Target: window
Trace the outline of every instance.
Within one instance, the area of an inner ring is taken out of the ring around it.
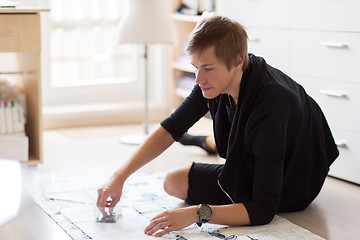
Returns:
[[[124,1],[112,0],[50,0],[51,16],[51,78],[52,85],[57,87],[68,86],[88,85],[110,83],[121,83],[131,81],[132,69],[131,59],[132,55],[129,46],[120,46],[116,44],[116,33],[117,25],[121,17]]]
[[[143,107],[144,70],[143,47],[134,45],[119,45],[116,41],[117,27],[126,6],[125,0],[49,0],[49,6],[51,10],[49,14],[49,20],[41,22],[49,39],[43,43],[43,49],[49,49],[49,53],[45,53],[43,67],[43,98],[45,127],[49,126],[47,119],[53,120],[55,116],[64,115],[69,116],[73,113],[81,113],[86,118],[85,112],[98,112],[119,110],[126,108],[134,110],[139,108],[140,114]],[[164,72],[150,80],[151,85],[150,94],[150,108],[152,103],[168,102],[165,98],[170,98],[163,95],[166,84],[160,83],[164,78]],[[164,54],[163,48],[153,47],[148,51],[154,55],[148,57],[157,63],[151,65],[162,64],[161,68],[165,70],[163,58]],[[160,69],[154,69],[155,76]],[[143,117],[138,114],[139,121]],[[171,48],[164,51],[170,52]]]

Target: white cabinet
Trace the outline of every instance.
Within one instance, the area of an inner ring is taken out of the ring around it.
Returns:
[[[296,80],[305,88],[309,95],[313,97],[321,107],[326,117],[329,124],[332,128],[356,133],[360,135],[360,93],[360,84],[331,80],[326,79],[297,76]]]
[[[291,73],[295,74],[313,76],[321,78],[331,79],[343,81],[357,82],[360,83],[360,78],[358,73],[358,69],[360,64],[360,33],[344,32],[318,31],[309,31],[291,30],[291,60]]]
[[[228,16],[249,28],[252,27],[261,27],[284,28],[289,28],[289,10],[289,1],[287,0],[223,0],[218,0],[216,4],[217,12],[218,13],[225,16]]]
[[[346,131],[341,131],[336,129],[332,131],[339,147],[340,153],[339,158],[335,161],[331,167],[330,175],[332,175],[353,182],[360,184],[359,178],[360,168],[360,150],[359,146],[360,140],[360,135],[352,132]]]
[[[360,8],[360,1],[354,0],[320,0],[316,1],[306,0],[301,1],[295,0],[217,0],[217,14],[230,17],[238,21],[248,29],[249,41],[249,52],[264,57],[268,63],[290,75],[296,81],[303,85],[305,89],[317,102],[321,107],[327,119],[341,154],[331,167],[330,175],[360,184],[360,76],[359,72],[360,64],[360,16],[357,12]]]
[[[300,0],[290,0],[290,9],[288,10],[290,14],[290,27],[293,29],[322,30],[338,31],[359,32],[360,30],[360,17],[359,13],[360,5],[360,1],[356,0]]]
[[[290,56],[289,54],[290,42],[289,40],[290,36],[288,31],[283,29],[254,28],[256,27],[248,29],[248,46],[249,52],[256,54],[256,55],[260,53],[264,56],[269,56],[264,60],[269,64],[282,70],[283,72],[288,73],[290,68],[289,61]]]

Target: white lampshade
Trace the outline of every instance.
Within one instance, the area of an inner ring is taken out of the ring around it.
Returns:
[[[166,43],[173,43],[175,39],[175,28],[171,17],[171,8],[172,0],[127,0],[128,8],[119,25],[118,36],[118,42],[121,43],[147,44]]]

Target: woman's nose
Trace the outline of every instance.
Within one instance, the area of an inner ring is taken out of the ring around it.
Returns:
[[[199,73],[199,71],[196,71],[195,74],[195,83],[197,84],[199,84],[203,83],[203,79],[202,81],[201,76]]]

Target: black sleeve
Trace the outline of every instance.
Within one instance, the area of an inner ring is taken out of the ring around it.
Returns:
[[[277,212],[278,207],[280,202],[283,184],[283,176],[286,151],[288,141],[287,130],[290,123],[292,114],[295,107],[291,97],[285,96],[281,96],[281,93],[275,92],[269,93],[263,100],[263,104],[252,113],[249,120],[245,134],[245,140],[249,152],[254,160],[254,167],[253,186],[252,199],[244,203],[249,215],[251,225],[259,225],[269,223]]]
[[[174,140],[179,141],[182,137],[185,132],[198,121],[201,117],[205,115],[209,109],[207,103],[207,99],[203,97],[200,87],[197,85],[195,85],[191,93],[171,115],[167,118],[161,122],[161,126],[165,128],[172,136]]]

